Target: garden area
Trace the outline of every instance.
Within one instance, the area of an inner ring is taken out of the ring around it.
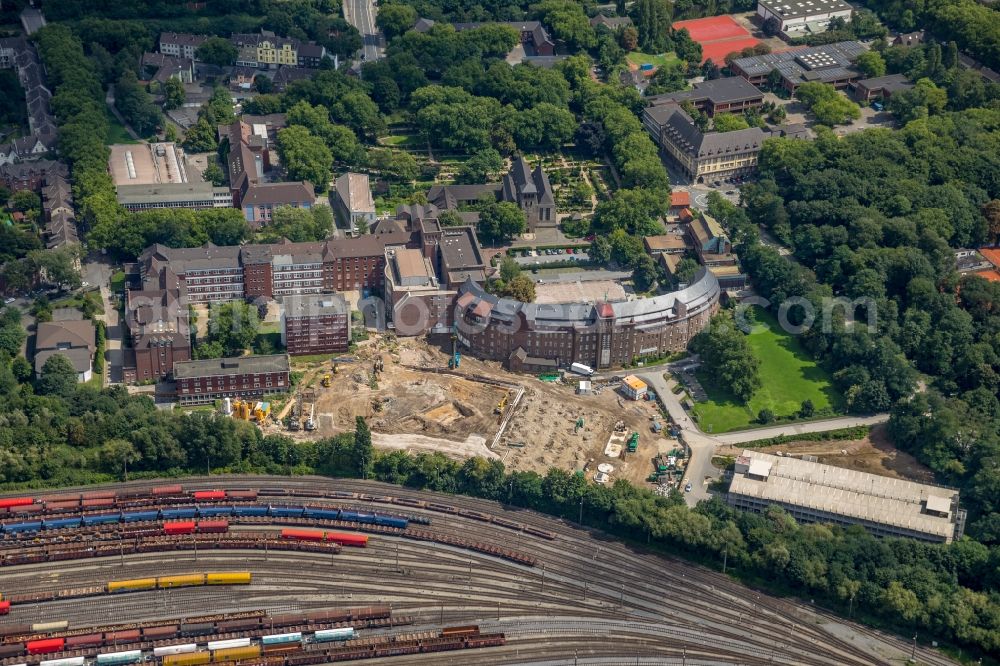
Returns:
[[[634,51],[626,54],[626,60],[632,65],[638,68],[645,64],[652,64],[656,69],[680,62],[679,58],[672,52],[655,55],[646,53],[639,51]]]
[[[749,402],[745,404],[724,388],[704,369],[695,374],[708,396],[707,400],[696,403],[693,411],[702,430],[707,433],[720,433],[762,425],[758,418],[762,410],[769,410],[775,420],[785,421],[834,415],[842,410],[845,401],[833,385],[830,374],[808,355],[795,336],[782,330],[774,316],[758,308],[754,310],[759,329],[747,335],[746,339],[754,354],[760,361],[759,373],[762,386],[754,392]],[[802,404],[808,400],[811,404],[811,414],[802,414]]]

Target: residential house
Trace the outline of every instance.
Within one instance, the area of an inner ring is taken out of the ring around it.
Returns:
[[[608,16],[603,14],[599,14],[589,19],[591,26],[595,28],[603,27],[613,32],[621,28],[629,27],[633,25],[631,18],[627,16]]]
[[[48,179],[57,175],[68,179],[68,167],[63,163],[50,160],[38,160],[33,162],[6,164],[0,165],[0,184],[12,191],[29,190],[37,193]]]
[[[70,362],[77,374],[77,382],[86,382],[92,378],[92,359],[96,350],[95,327],[91,321],[81,319],[37,323],[36,331],[34,366],[36,374],[41,376],[45,362],[54,355],[64,356]]]
[[[741,270],[738,256],[732,252],[732,244],[722,227],[713,217],[705,213],[700,213],[687,227],[688,238],[701,264],[714,274],[722,290],[737,290],[745,288],[748,283],[748,278]]]
[[[296,66],[281,66],[275,74],[272,81],[274,88],[277,92],[284,92],[290,84],[296,81],[312,79],[316,71]]]
[[[194,60],[187,58],[159,53],[145,52],[140,60],[146,80],[164,85],[170,78],[176,78],[182,83],[190,84],[194,82],[195,76]]]
[[[925,35],[924,31],[915,31],[908,33],[902,33],[893,38],[892,45],[912,46],[923,44],[925,41]]]
[[[160,34],[159,41],[159,52],[163,54],[193,60],[197,60],[196,53],[197,49],[209,39],[209,36],[184,33],[165,32]]]

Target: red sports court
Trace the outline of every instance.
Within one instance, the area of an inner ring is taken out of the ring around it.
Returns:
[[[702,63],[710,59],[721,66],[726,55],[757,45],[759,41],[751,36],[749,32],[729,15],[719,16],[680,21],[673,24],[674,30],[687,29],[692,39],[702,45],[703,54]]]

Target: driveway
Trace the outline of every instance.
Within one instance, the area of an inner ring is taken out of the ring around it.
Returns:
[[[690,459],[681,486],[691,483],[693,491],[684,493],[688,505],[693,506],[703,499],[709,499],[708,485],[711,481],[720,477],[720,471],[710,463],[717,446],[738,444],[778,436],[823,432],[858,426],[868,426],[886,422],[889,418],[889,414],[879,414],[867,417],[857,417],[849,416],[823,420],[739,431],[710,436],[702,432],[683,407],[678,396],[671,390],[677,385],[675,381],[664,376],[665,371],[691,363],[686,359],[678,363],[661,367],[653,371],[636,374],[653,389],[672,420],[680,428],[682,441],[690,448]]]
[[[629,271],[585,270],[562,273],[555,273],[550,275],[538,274],[528,274],[534,282],[540,283],[567,282],[607,280],[621,280],[631,278],[633,272]]]
[[[514,261],[522,266],[541,265],[566,261],[586,261],[590,259],[586,252],[575,252],[572,254],[566,254],[531,256],[526,257],[518,256],[513,257]]]
[[[738,431],[713,436],[718,442],[726,444],[739,444],[767,438],[827,431],[862,426],[871,426],[887,422],[890,414],[884,413],[866,417],[854,417],[850,416],[824,420]]]

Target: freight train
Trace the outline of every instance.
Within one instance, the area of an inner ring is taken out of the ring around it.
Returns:
[[[250,584],[252,580],[252,574],[248,572],[230,572],[226,573],[200,573],[118,581],[110,581],[107,586],[107,592],[112,593],[117,592],[158,589],[169,589],[179,587],[185,587],[211,585],[241,585]]]
[[[0,534],[12,535],[59,529],[69,529],[112,524],[161,521],[171,521],[163,526],[166,534],[181,534],[194,532],[190,519],[237,517],[311,518],[319,520],[335,520],[403,529],[407,528],[410,519],[381,514],[328,507],[319,507],[300,505],[275,506],[262,504],[234,505],[225,504],[208,506],[190,506],[152,509],[144,511],[101,513],[63,518],[47,518],[25,522],[6,522],[0,525]],[[197,531],[226,531],[223,529],[205,529],[197,528]],[[171,528],[178,531],[167,531],[167,525],[176,522]],[[187,525],[179,522],[187,520]]]

